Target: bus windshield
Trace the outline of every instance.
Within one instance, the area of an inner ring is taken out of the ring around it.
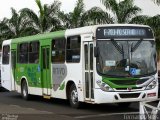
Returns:
[[[131,77],[134,76],[144,76],[152,74],[156,72],[156,57],[155,42],[150,40],[151,41],[137,40],[97,40],[98,55],[97,60],[97,72],[104,75],[113,76]]]

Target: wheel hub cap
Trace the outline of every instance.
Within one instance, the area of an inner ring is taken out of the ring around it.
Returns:
[[[78,101],[78,94],[76,90],[73,90],[71,96],[72,101],[75,105]]]

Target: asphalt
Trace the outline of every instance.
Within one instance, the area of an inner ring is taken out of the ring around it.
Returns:
[[[116,104],[99,104],[101,105],[95,104],[84,104],[82,108],[81,109],[77,109],[71,108],[68,102],[69,101],[58,99],[52,99],[48,100],[43,98],[39,96],[32,96],[31,100],[30,101],[26,101],[22,99],[21,95],[15,92],[11,92],[7,91],[6,90],[1,88],[0,91],[0,120],[45,120],[95,120],[135,120],[139,119],[139,103],[134,103],[128,108],[120,107]],[[156,104],[158,103],[154,103],[154,105]],[[159,116],[160,114],[156,115]]]

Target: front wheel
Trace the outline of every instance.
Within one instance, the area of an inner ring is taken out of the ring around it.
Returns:
[[[28,93],[28,89],[27,84],[24,80],[22,83],[21,90],[21,94],[23,99],[28,100],[29,100],[29,96],[30,97]]]
[[[69,96],[69,100],[71,107],[75,108],[79,108],[80,106],[80,102],[78,100],[78,93],[76,88],[74,84],[72,84],[70,88]]]

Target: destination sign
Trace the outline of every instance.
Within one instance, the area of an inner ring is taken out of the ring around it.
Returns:
[[[150,28],[144,27],[131,27],[127,26],[126,28],[126,26],[122,27],[123,26],[118,27],[120,26],[116,27],[115,26],[113,27],[101,27],[97,28],[96,35],[97,39],[101,39],[114,38],[153,38],[152,30]]]
[[[104,36],[145,36],[146,35],[146,31],[143,29],[104,29]]]

